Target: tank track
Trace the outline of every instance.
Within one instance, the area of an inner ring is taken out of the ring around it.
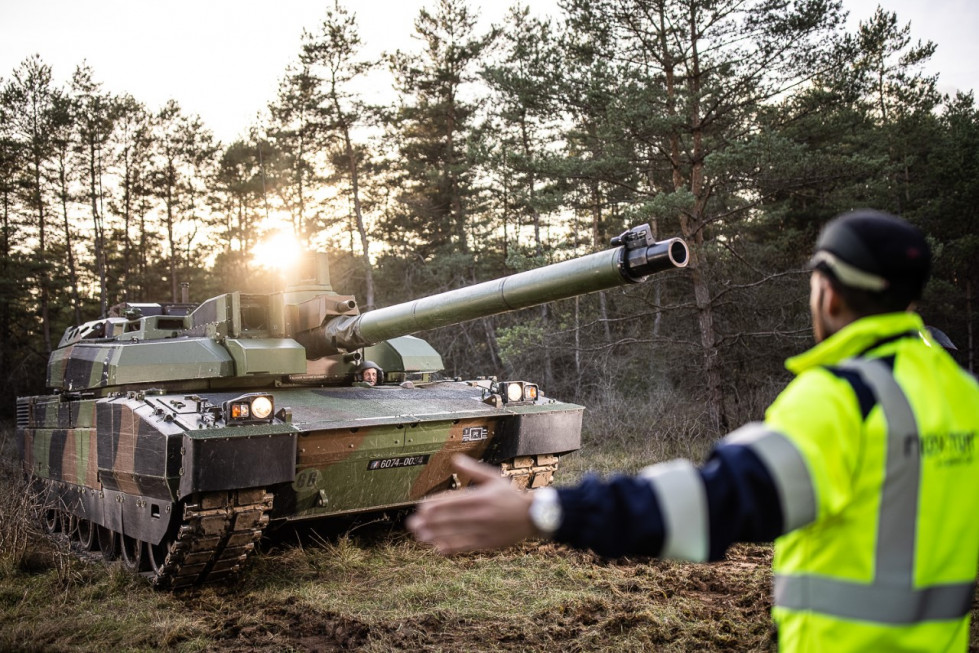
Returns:
[[[261,488],[199,494],[184,504],[184,515],[173,540],[169,541],[163,562],[154,570],[145,573],[155,587],[163,589],[177,589],[204,583],[224,583],[236,576],[262,536],[263,529],[269,522],[268,512],[272,509],[273,495]]]
[[[558,466],[558,456],[554,455],[541,454],[534,456],[523,456],[512,458],[501,463],[501,475],[510,480],[511,486],[522,489],[534,489],[550,485]]]
[[[238,575],[248,557],[254,550],[269,522],[274,496],[263,488],[195,494],[183,503],[183,517],[160,545],[145,544],[140,572],[155,588],[175,590],[202,584],[230,582]],[[550,485],[558,466],[558,455],[518,456],[500,463],[501,475],[509,480],[512,486],[521,489],[534,489]]]

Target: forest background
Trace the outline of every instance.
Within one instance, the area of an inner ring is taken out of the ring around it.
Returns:
[[[934,277],[919,311],[958,345],[959,362],[975,370],[975,303],[979,273],[979,117],[972,94],[944,95],[923,68],[936,46],[913,39],[910,26],[882,9],[850,31],[837,0],[567,0],[552,19],[515,7],[499,26],[481,30],[471,7],[461,0],[438,0],[415,20],[416,48],[366,60],[355,17],[340,4],[324,7],[324,22],[304,34],[266,114],[240,140],[221,144],[204,123],[173,100],[161,108],[103,90],[96,71],[82,63],[62,87],[40,55],[28,58],[0,80],[0,387],[0,416],[12,416],[15,396],[43,392],[45,361],[64,329],[124,301],[176,301],[185,282],[196,302],[225,291],[271,291],[283,280],[255,256],[277,233],[331,254],[334,287],[369,310],[607,248],[611,238],[632,225],[648,221],[658,237],[683,236],[691,248],[690,266],[632,287],[425,333],[442,353],[450,376],[489,374],[539,381],[547,394],[589,405],[593,437],[641,436],[682,422],[686,433],[714,436],[760,413],[789,377],[781,361],[810,345],[806,263],[819,227],[840,211],[869,206],[901,214],[928,232],[936,255]],[[391,101],[378,103],[370,90],[381,79],[392,88]]]

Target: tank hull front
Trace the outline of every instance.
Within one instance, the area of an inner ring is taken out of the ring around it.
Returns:
[[[293,426],[297,430],[295,476],[288,484],[276,487],[272,519],[304,520],[329,515],[409,505],[436,491],[450,489],[467,481],[453,476],[450,463],[452,456],[460,453],[498,465],[524,464],[530,467],[516,473],[526,488],[550,483],[549,470],[540,469],[542,459],[552,472],[558,456],[579,449],[582,406],[551,401],[502,408],[483,402],[483,389],[458,382],[430,384],[416,387],[327,388],[277,394],[276,402],[287,402],[291,409]]]

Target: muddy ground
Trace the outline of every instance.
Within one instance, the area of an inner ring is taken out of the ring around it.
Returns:
[[[653,650],[660,651],[774,651],[774,629],[769,621],[771,548],[758,546],[736,547],[725,562],[709,565],[685,564],[646,560],[607,561],[551,544],[529,544],[498,554],[508,561],[523,559],[523,564],[549,567],[548,562],[561,558],[583,572],[587,581],[579,596],[539,609],[522,611],[519,604],[497,615],[473,615],[446,607],[408,616],[355,615],[345,610],[319,609],[294,595],[281,602],[265,601],[248,606],[248,619],[233,613],[214,625],[212,643],[218,651],[258,651],[289,650],[313,652],[359,650],[446,651],[474,650],[533,651]],[[494,557],[474,556],[457,558],[456,564],[483,568],[485,574],[493,574]],[[203,612],[213,612],[207,594],[187,600]]]

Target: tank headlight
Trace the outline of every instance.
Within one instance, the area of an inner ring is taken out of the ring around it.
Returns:
[[[537,385],[520,381],[500,382],[498,391],[505,403],[516,403],[533,402],[538,399],[539,391]]]
[[[274,401],[271,395],[255,393],[241,396],[224,403],[224,413],[227,424],[234,424],[267,423],[271,421],[274,411]]]
[[[271,397],[265,396],[259,396],[254,399],[251,404],[251,414],[257,419],[267,419],[273,414],[273,403]]]

